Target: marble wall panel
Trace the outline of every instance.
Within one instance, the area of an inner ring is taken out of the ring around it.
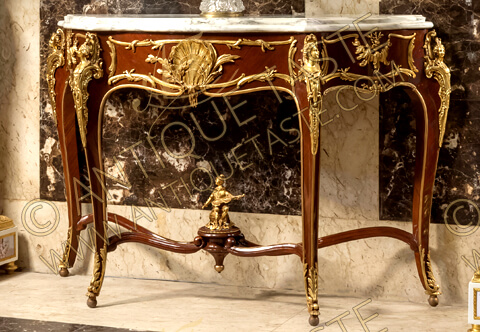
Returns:
[[[321,122],[325,124],[321,129],[321,159],[320,182],[320,206],[319,216],[327,218],[335,218],[355,220],[378,220],[378,197],[379,193],[378,170],[378,127],[379,123],[378,110],[378,97],[368,102],[363,101],[351,90],[342,93],[342,103],[347,107],[358,105],[354,111],[345,111],[337,104],[336,93],[328,93],[325,98],[323,104],[325,111]]]
[[[0,198],[25,199],[38,198],[38,185],[39,181],[38,160],[39,143],[38,130],[39,117],[38,110],[39,69],[38,54],[38,4],[25,0],[18,1],[0,1],[0,157]]]
[[[317,17],[323,15],[358,15],[360,16],[367,13],[378,14],[379,10],[379,0],[368,0],[364,1],[352,0],[341,0],[337,1],[323,0],[305,0],[305,13],[307,17]]]
[[[379,198],[380,206],[380,218],[384,220],[403,220],[407,221],[411,220],[415,158],[415,146],[416,142],[415,129],[415,118],[413,112],[410,111],[410,100],[406,92],[400,89],[394,89],[381,95],[380,112],[379,142],[380,152],[379,159],[380,177],[379,181],[381,190]]]
[[[147,206],[149,200],[173,208],[200,208],[207,199],[215,186],[214,178],[222,173],[226,176],[228,190],[235,194],[246,193],[246,198],[231,203],[231,211],[296,215],[300,213],[300,160],[298,119],[295,104],[291,95],[260,92],[224,98],[210,98],[200,97],[196,108],[190,107],[188,98],[170,99],[141,90],[121,90],[113,95],[106,107],[103,137],[103,147],[106,173],[114,177],[129,182],[131,188],[125,189],[125,184],[108,179],[107,186],[111,195],[111,203]]]
[[[304,13],[304,1],[288,0],[269,0],[265,1],[245,0],[243,2],[245,6],[245,12],[249,15],[257,15],[266,14],[281,15],[297,13]],[[163,14],[170,13],[199,14],[200,12],[199,8],[201,0],[186,1],[170,0],[144,0],[144,9],[145,13],[150,13],[154,14],[163,13]]]
[[[445,61],[452,71],[452,89],[451,100],[443,146],[440,152],[434,195],[432,217],[433,222],[444,222],[445,210],[449,213],[448,222],[454,222],[453,217],[450,217],[452,204],[459,199],[466,199],[472,202],[467,204],[456,202],[455,208],[459,203],[463,208],[462,216],[458,221],[467,223],[478,218],[475,208],[480,202],[479,190],[480,162],[478,139],[480,108],[480,47],[479,20],[480,9],[477,1],[435,1],[381,0],[379,11],[383,14],[421,14],[434,23],[436,31],[447,49]],[[414,166],[413,158],[415,154],[414,119],[407,114],[409,100],[406,94],[399,92],[393,92],[381,96],[382,115],[380,145],[381,153],[380,171],[381,177],[381,186],[388,189],[380,194],[380,218],[385,219],[398,218],[408,220],[411,214],[411,200],[414,190],[410,185]]]
[[[229,178],[228,189],[235,193],[246,193],[246,198],[231,204],[232,211],[297,215],[301,213],[300,202],[300,183],[298,127],[297,119],[293,114],[295,107],[288,94],[279,93],[280,100],[274,93],[259,93],[228,98],[229,107],[225,100],[219,99],[206,100],[193,110],[181,100],[172,104],[170,100],[138,90],[121,90],[113,95],[106,107],[103,145],[106,171],[111,176],[130,183],[131,187],[127,189],[121,182],[107,179],[107,187],[112,196],[109,203],[142,206],[148,205],[148,200],[173,208],[199,208],[208,197],[214,176],[223,173]],[[348,102],[359,106],[354,112],[345,112],[338,107],[334,94],[328,94],[323,103],[327,111],[323,116],[321,162],[320,216],[374,220],[378,219],[378,102],[363,102],[352,93],[343,95]],[[191,150],[196,157],[177,159],[173,155],[184,155]],[[241,122],[252,119],[241,126],[233,117],[234,112]],[[241,144],[233,156],[232,148]],[[195,141],[186,130],[191,130]],[[222,119],[216,114],[216,107]]]

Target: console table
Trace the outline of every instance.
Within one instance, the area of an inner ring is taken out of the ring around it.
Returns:
[[[69,218],[68,241],[59,272],[64,277],[75,262],[80,231],[93,222],[96,230],[93,278],[87,292],[89,306],[95,308],[104,277],[108,253],[124,242],[138,242],[161,249],[186,254],[206,250],[214,256],[217,270],[223,269],[223,259],[228,254],[247,257],[259,256],[298,255],[302,261],[306,295],[311,325],[319,324],[317,249],[349,241],[379,236],[395,238],[408,244],[414,253],[420,280],[429,297],[429,305],[436,306],[440,292],[432,271],[429,250],[429,231],[432,196],[437,160],[445,129],[450,93],[450,73],[443,61],[445,50],[431,23],[421,16],[391,16],[331,17],[313,19],[289,17],[245,17],[208,19],[196,16],[68,16],[59,23],[60,28],[52,35],[46,75],[52,107],[56,117],[64,168]],[[238,229],[220,231],[201,229],[198,236],[190,242],[178,242],[153,233],[120,216],[106,213],[105,177],[101,145],[105,102],[113,92],[124,88],[137,88],[168,96],[188,96],[191,107],[196,107],[199,94],[216,97],[275,89],[290,94],[296,102],[301,136],[302,242],[264,246],[248,241]],[[370,227],[319,237],[318,230],[321,113],[323,97],[330,91],[341,97],[342,90],[351,89],[364,101],[396,87],[403,87],[411,96],[416,119],[416,159],[412,223],[412,233],[391,227]],[[78,159],[79,153],[85,153],[92,197],[93,214],[81,216],[77,193],[82,191]],[[106,220],[117,223],[130,231],[106,239]]]

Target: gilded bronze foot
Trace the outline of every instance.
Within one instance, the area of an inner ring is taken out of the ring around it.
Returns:
[[[472,325],[472,328],[467,331],[468,332],[480,332],[480,325]]]
[[[419,273],[420,278],[423,279],[423,284],[427,295],[429,295],[428,303],[433,307],[437,306],[439,302],[438,295],[441,294],[439,285],[437,284],[433,274],[431,261],[430,260],[430,254],[424,249],[426,248],[421,248],[420,255],[416,254],[415,256]]]
[[[310,325],[314,326],[318,325],[319,321],[318,315],[319,317],[318,292],[318,274],[317,261],[314,264],[309,266],[307,263],[304,263],[304,276],[305,286],[307,301],[307,305],[310,316],[309,321]]]
[[[96,296],[89,296],[87,300],[87,303],[88,307],[93,308],[94,308],[98,305],[97,304]]]
[[[319,323],[319,317],[316,315],[310,315],[309,322],[310,325],[313,326],[317,326]]]
[[[94,269],[93,277],[88,288],[86,296],[88,297],[87,304],[90,308],[94,308],[97,306],[97,302],[96,297],[100,294],[101,286],[102,286],[105,274],[105,270],[107,257],[106,258],[107,252],[107,246],[105,242],[100,250],[95,252],[95,256]]]
[[[430,306],[435,307],[439,304],[439,300],[437,295],[430,295],[429,299],[428,300],[428,304],[429,302]]]
[[[16,262],[10,262],[10,264],[9,262],[5,268],[6,273],[9,274],[14,274],[12,273],[18,269],[18,266],[14,263]]]
[[[61,265],[60,264],[60,268],[59,273],[61,277],[65,277],[69,276],[69,272],[67,268],[65,267],[67,266]]]

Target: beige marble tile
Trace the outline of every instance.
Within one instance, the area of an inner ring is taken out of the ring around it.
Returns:
[[[320,325],[315,328],[302,330],[300,327],[304,324],[304,314],[298,314],[290,319],[279,328],[273,331],[278,332],[303,331],[315,332],[319,331],[332,332],[342,331],[338,321],[342,322],[346,331],[353,332],[375,331],[382,332],[388,331],[423,332],[448,331],[465,331],[472,326],[467,324],[467,305],[441,305],[435,308],[430,307],[424,304],[417,304],[409,302],[376,300],[365,297],[321,297],[319,301],[320,307]],[[368,318],[378,313],[377,316],[365,323]],[[354,310],[358,310],[359,319]],[[361,326],[363,319],[365,327]]]
[[[368,13],[377,14],[379,13],[379,4],[380,0],[340,0],[336,1],[326,0],[305,0],[305,11],[307,17],[317,17],[323,15],[358,15],[360,16]]]
[[[329,217],[343,219],[355,219],[378,220],[378,153],[379,149],[378,140],[378,127],[379,123],[378,104],[378,97],[369,102],[362,101],[351,89],[338,94],[334,92],[328,93],[324,101],[322,118],[321,139],[320,212],[321,217]],[[349,111],[344,110],[356,106],[355,110]]]
[[[71,276],[66,279],[51,275],[31,273],[16,273],[12,276],[0,276],[0,294],[9,294],[0,298],[0,305],[3,317],[11,317],[128,328],[141,330],[171,332],[187,331],[204,332],[221,332],[231,330],[254,331],[297,332],[306,331],[341,331],[340,326],[333,321],[346,314],[342,321],[347,331],[366,331],[354,311],[365,321],[374,314],[379,314],[365,325],[369,331],[380,331],[386,327],[390,331],[464,331],[468,328],[466,316],[466,305],[430,307],[426,304],[373,300],[366,297],[342,297],[320,296],[320,325],[314,329],[307,324],[308,317],[303,293],[294,291],[286,291],[244,287],[209,285],[205,284],[119,278],[106,278],[97,309],[90,309],[85,305],[84,286],[90,279],[85,276]]]
[[[242,327],[247,331],[272,331],[280,326],[289,318],[300,312],[304,312],[303,326],[308,331],[307,318],[303,304],[304,295],[289,291],[273,292],[267,289],[260,289],[245,287],[228,287],[203,284],[116,278],[106,278],[101,296],[98,299],[98,307],[94,310],[87,308],[84,286],[90,281],[87,276],[73,276],[66,278],[29,273],[19,273],[13,276],[0,276],[0,294],[9,293],[9,310],[2,310],[2,316],[21,318],[27,318],[68,322],[81,322],[88,324],[156,331],[224,331]],[[6,297],[1,297],[0,306],[6,309]]]
[[[39,93],[39,1],[18,0],[20,1],[1,1],[0,9],[0,110],[0,197],[14,199],[32,199],[38,197],[39,187]]]

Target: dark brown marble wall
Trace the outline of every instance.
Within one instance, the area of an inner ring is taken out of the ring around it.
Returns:
[[[470,200],[478,206],[480,199],[480,169],[480,144],[478,138],[480,127],[480,1],[450,0],[381,0],[379,11],[383,14],[421,14],[434,23],[436,31],[447,49],[445,61],[452,71],[452,90],[450,107],[444,141],[440,154],[433,202],[432,221],[439,223],[444,222],[444,214],[448,209],[450,222],[453,218],[449,214],[454,210],[448,207],[457,200],[462,199]],[[380,202],[381,218],[410,220],[411,216],[411,201],[414,187],[408,185],[413,176],[415,149],[414,120],[408,111],[409,100],[407,94],[401,91],[394,91],[382,96],[381,104],[380,171],[380,188],[387,188],[381,192]],[[456,202],[455,208],[462,204],[467,208],[460,211],[464,218],[457,219],[467,221],[477,218],[474,206]]]
[[[214,178],[223,173],[227,179],[227,189],[235,195],[245,193],[246,197],[231,204],[231,210],[256,213],[264,212],[293,215],[300,213],[300,173],[299,132],[295,103],[289,94],[260,92],[224,98],[210,98],[200,97],[197,108],[190,107],[188,98],[170,99],[140,90],[121,90],[112,96],[106,108],[103,144],[106,172],[122,182],[108,179],[107,184],[113,203],[144,206],[152,205],[149,200],[168,208],[200,208],[208,198],[214,187]]]
[[[147,200],[173,208],[201,208],[201,203],[207,199],[212,176],[222,172],[229,178],[228,189],[233,193],[246,193],[247,197],[231,206],[233,211],[285,214],[300,214],[300,178],[298,138],[295,126],[297,122],[287,120],[296,107],[287,95],[280,94],[280,100],[274,93],[221,99],[209,100],[193,110],[178,101],[173,102],[154,95],[146,95],[140,91],[126,91],[113,94],[107,106],[103,148],[107,173],[118,175],[118,170],[114,165],[114,160],[118,160],[125,176],[133,187],[128,189],[114,181],[108,181],[108,188],[112,195],[111,200],[116,204],[138,205],[143,206],[148,204]],[[198,14],[201,1],[155,0],[125,0],[91,1],[41,0],[41,62],[43,67],[48,53],[48,38],[56,29],[57,22],[68,14],[94,13],[125,14]],[[41,76],[41,199],[64,201],[64,180],[55,124],[48,106],[46,82]],[[304,11],[304,1],[278,0],[262,1],[244,0],[247,14],[251,15],[300,13]],[[189,149],[190,139],[187,128],[195,135],[195,158],[176,159],[164,151],[166,145],[174,154]],[[246,125],[239,126],[226,102],[232,105],[244,105],[235,110],[247,118],[256,117]],[[200,127],[206,137],[216,137],[223,127],[228,128],[222,140],[209,141],[201,137]],[[162,137],[162,128],[173,122],[183,123],[169,128]],[[237,159],[231,150],[241,143],[236,152]],[[218,108],[223,121],[217,116],[214,107]],[[198,116],[195,123],[191,114]],[[82,181],[88,183],[84,174]],[[161,122],[157,122],[161,112]],[[133,150],[138,160],[132,155]]]

